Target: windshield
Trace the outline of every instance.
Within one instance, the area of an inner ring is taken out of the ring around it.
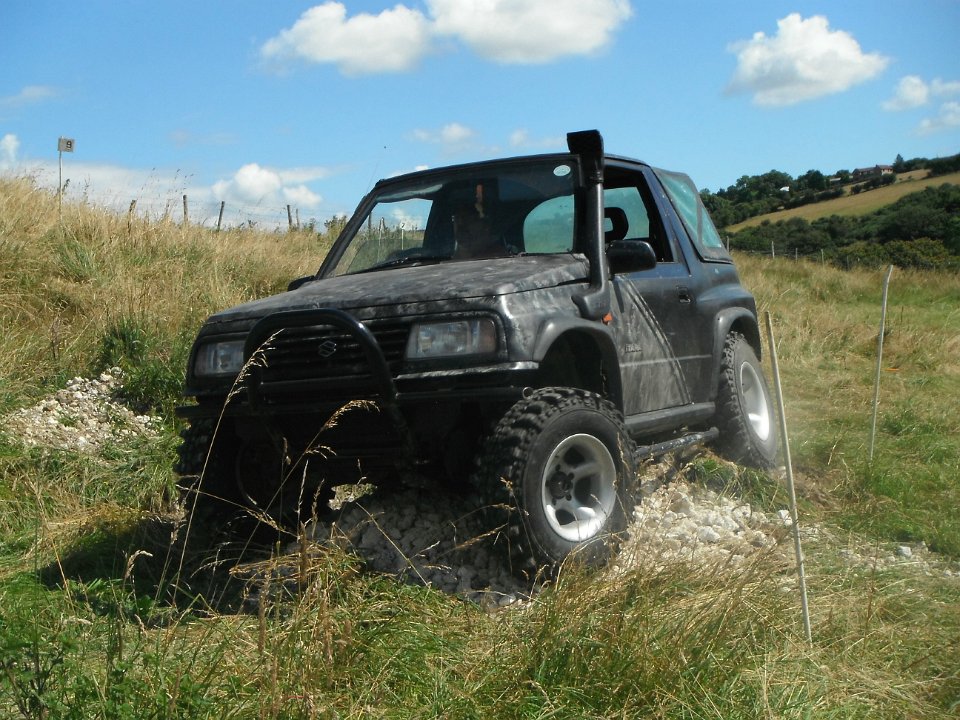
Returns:
[[[487,163],[453,169],[449,172],[410,176],[406,181],[385,183],[337,256],[329,273],[340,275],[406,265],[503,257],[519,254],[567,253],[574,249],[575,193],[578,174],[574,158],[559,157],[534,161]]]

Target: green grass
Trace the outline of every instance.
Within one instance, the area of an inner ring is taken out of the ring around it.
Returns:
[[[740,268],[762,307],[775,317],[794,462],[807,484],[827,491],[831,514],[844,526],[885,539],[922,541],[953,557],[960,557],[960,517],[944,510],[960,504],[960,421],[954,407],[960,394],[960,278],[956,274],[895,271],[890,282],[876,445],[873,464],[867,458],[870,429],[883,271],[849,273],[814,263],[739,257]]]
[[[821,528],[805,540],[814,644],[806,644],[790,569],[776,554],[760,554],[737,574],[721,568],[641,566],[619,575],[569,567],[529,605],[491,614],[448,595],[366,571],[358,559],[333,547],[281,558],[265,543],[248,546],[199,523],[189,534],[170,501],[178,426],[172,415],[191,338],[207,313],[282,287],[317,266],[331,239],[314,235],[211,231],[125,218],[85,205],[65,205],[63,226],[58,225],[55,199],[25,181],[0,181],[0,414],[31,404],[71,378],[118,364],[126,369],[130,397],[163,419],[158,439],[115,443],[94,455],[23,446],[0,431],[0,717],[165,718],[759,718],[948,718],[960,711],[960,578],[847,564],[839,552],[849,546],[888,555],[895,543],[924,542],[946,561],[960,560],[959,431],[955,408],[960,386],[960,278],[946,274],[893,274],[875,459],[866,460],[882,273],[846,272],[810,263],[738,256],[742,278],[773,317],[804,524]],[[773,512],[785,505],[785,491],[776,480],[701,455],[687,468],[687,477]]]

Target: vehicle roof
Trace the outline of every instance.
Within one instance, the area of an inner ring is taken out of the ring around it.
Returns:
[[[553,160],[568,160],[579,157],[571,153],[547,153],[530,155],[512,156],[448,165],[416,171],[381,179],[376,183],[375,188],[379,187],[404,182],[410,179],[462,171],[474,168],[480,168],[505,164],[517,164],[543,162]],[[645,162],[634,158],[608,153],[604,153],[605,162],[611,161],[617,163],[629,164],[654,168]]]

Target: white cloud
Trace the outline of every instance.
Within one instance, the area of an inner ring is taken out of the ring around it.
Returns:
[[[413,69],[429,48],[429,23],[421,13],[398,4],[391,10],[386,10],[377,15],[363,13],[347,19],[345,6],[338,2],[327,2],[306,10],[291,28],[282,31],[263,45],[260,52],[265,59],[281,61],[296,58],[318,63],[334,63],[347,75],[358,75],[380,72],[398,72]]]
[[[329,169],[324,167],[317,166],[313,167],[303,167],[282,169],[277,171],[282,181],[285,185],[293,183],[305,183],[327,178],[331,174]]]
[[[960,81],[945,81],[937,77],[930,84],[915,74],[901,78],[893,97],[883,103],[883,108],[892,111],[908,110],[926,105],[935,98],[949,97],[955,95],[960,95]]]
[[[446,153],[461,151],[472,144],[476,136],[475,130],[456,122],[447,124],[438,130],[429,130],[419,129],[412,131],[413,138],[418,141],[442,146]]]
[[[945,96],[960,95],[960,81],[944,81],[939,78],[935,78],[931,84],[931,91],[934,96]]]
[[[480,137],[476,130],[457,122],[452,122],[438,129],[416,129],[410,135],[410,139],[414,141],[439,146],[445,156],[468,153],[475,156],[492,156],[504,153],[504,145],[499,142],[492,144]],[[563,151],[566,147],[565,136],[533,137],[526,128],[518,128],[510,133],[505,146],[515,151],[519,149],[538,151]]]
[[[17,136],[12,134],[5,134],[0,140],[0,170],[5,170],[10,169],[16,165],[20,142]]]
[[[325,2],[304,12],[294,24],[266,42],[261,48],[262,58],[282,63],[291,59],[334,64],[346,75],[407,71],[416,67],[423,57],[432,52],[438,38],[454,38],[488,60],[504,63],[545,63],[562,57],[583,55],[597,52],[610,43],[614,31],[633,14],[629,0],[427,0],[428,17],[418,10],[399,4],[376,15],[363,13],[348,17],[345,6],[339,2]]]
[[[922,120],[917,130],[918,134],[923,135],[927,135],[956,128],[960,128],[960,102],[954,101],[950,101],[943,104],[940,109],[939,114],[934,118],[929,118]]]
[[[919,76],[912,75],[903,77],[900,81],[893,97],[882,104],[883,109],[890,111],[904,111],[926,106],[935,100],[960,95],[960,81],[947,81],[937,78],[928,83]],[[942,104],[936,117],[922,119],[915,132],[920,135],[927,135],[960,127],[960,102],[948,101]]]
[[[844,91],[879,74],[889,64],[889,59],[877,53],[864,53],[852,35],[842,30],[831,30],[826,16],[813,16],[804,20],[797,12],[777,21],[778,29],[776,36],[770,37],[759,31],[748,41],[740,41],[729,46],[729,50],[737,55],[738,65],[727,91],[752,93],[754,103],[763,106],[785,106]]]
[[[566,148],[566,143],[563,137],[559,137],[532,138],[528,130],[524,128],[520,128],[511,133],[509,139],[509,145],[513,148],[536,149],[550,149],[561,150]]]
[[[4,107],[13,109],[40,102],[53,97],[57,96],[57,90],[49,86],[32,85],[24,87],[17,95],[4,97],[0,97],[0,107]]]
[[[300,208],[314,208],[320,205],[322,201],[322,197],[314,192],[304,185],[289,187],[284,187],[282,192],[285,203]]]
[[[473,130],[458,123],[452,123],[443,127],[439,134],[439,139],[442,144],[457,144],[469,141],[473,138],[475,134]]]
[[[633,14],[628,0],[427,0],[437,34],[455,36],[483,57],[500,63],[546,63],[562,57],[588,54],[598,51],[608,44],[614,31]]]
[[[283,172],[263,167],[256,163],[251,163],[241,167],[230,179],[217,181],[210,189],[216,199],[245,206],[264,207],[275,205],[295,204],[307,208],[314,208],[322,202],[322,197],[312,191],[303,183],[319,176],[316,170],[313,174],[305,173],[303,169],[291,171],[290,176]]]
[[[898,84],[894,97],[882,103],[885,110],[898,111],[919,107],[928,104],[930,96],[930,87],[920,77],[912,75],[903,77]]]
[[[527,145],[529,141],[529,132],[525,129],[517,129],[511,133],[509,143],[511,147],[523,147]]]

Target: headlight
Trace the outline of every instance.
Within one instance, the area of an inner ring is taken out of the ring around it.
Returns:
[[[243,361],[244,340],[232,340],[221,342],[213,342],[202,345],[198,350],[194,362],[194,374],[199,377],[232,375],[238,373],[242,367]]]
[[[420,359],[469,355],[493,354],[497,348],[497,334],[495,322],[489,318],[476,318],[459,321],[432,323],[420,323],[413,326],[407,345],[406,353],[407,359]]]

